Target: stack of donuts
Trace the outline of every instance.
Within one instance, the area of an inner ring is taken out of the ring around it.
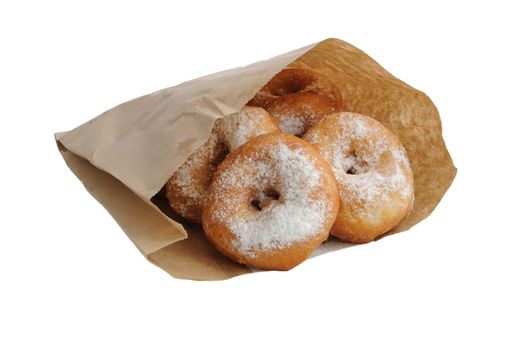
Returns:
[[[166,183],[166,195],[173,210],[187,220],[202,225],[207,238],[218,250],[236,262],[263,269],[288,270],[305,260],[330,234],[342,240],[357,243],[369,242],[388,232],[409,214],[414,200],[413,177],[406,151],[397,137],[379,122],[370,117],[346,111],[339,89],[326,78],[311,70],[288,68],[275,75],[239,112],[217,119],[208,140],[193,152]]]

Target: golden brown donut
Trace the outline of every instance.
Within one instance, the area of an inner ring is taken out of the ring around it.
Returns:
[[[281,130],[299,136],[303,135],[309,128],[313,126],[327,114],[345,110],[339,89],[327,79],[312,71],[304,69],[289,68],[283,70],[276,75],[249,101],[248,105],[261,107],[265,109],[273,116],[278,119]]]
[[[271,133],[254,138],[231,154],[219,166],[210,185],[208,196],[203,207],[202,218],[204,231],[209,240],[218,250],[235,261],[264,269],[288,270],[306,259],[314,249],[326,240],[339,208],[338,190],[330,165],[323,159],[315,148],[297,137],[283,133]]]
[[[166,195],[173,210],[187,220],[197,223],[201,223],[201,211],[203,202],[212,177],[217,167],[224,159],[229,152],[236,149],[250,139],[261,134],[279,131],[277,121],[273,118],[263,109],[255,107],[245,107],[238,112],[228,115],[215,121],[210,137],[203,145],[196,149],[176,171],[166,184]]]
[[[365,243],[373,240],[391,229],[409,214],[414,201],[413,176],[405,149],[397,137],[379,122],[369,117],[353,113],[345,112],[330,114],[304,135],[304,139],[317,147],[322,155],[331,165],[338,183],[341,202],[339,213],[332,229],[332,234],[342,239],[356,243]]]

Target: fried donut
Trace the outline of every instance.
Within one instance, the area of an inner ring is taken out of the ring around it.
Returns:
[[[330,114],[306,133],[304,139],[317,147],[322,155],[331,165],[338,183],[341,202],[339,213],[332,229],[332,234],[342,239],[356,243],[365,243],[373,240],[391,229],[409,214],[414,202],[413,176],[405,149],[397,137],[379,122],[369,117],[353,113],[345,112]]]
[[[329,164],[323,159],[315,148],[299,138],[285,133],[272,133],[256,137],[229,155],[224,162],[220,164],[209,188],[208,196],[203,207],[202,220],[205,234],[211,243],[221,252],[235,261],[264,269],[288,270],[306,259],[314,249],[327,239],[331,227],[337,215],[339,204],[337,185]]]
[[[234,150],[252,138],[261,134],[279,131],[277,121],[273,118],[263,109],[255,107],[245,107],[238,112],[228,115],[215,121],[210,137],[204,144],[195,150],[175,172],[166,184],[166,196],[172,209],[187,220],[197,223],[201,223],[201,209],[207,190],[217,166],[221,163],[229,152]]]
[[[335,112],[344,111],[344,106],[339,89],[332,83],[315,72],[303,69],[290,68],[283,70],[276,75],[249,101],[248,105],[261,107],[265,109],[273,116],[278,119],[281,130],[299,136],[303,135],[306,130],[313,126],[326,115]]]

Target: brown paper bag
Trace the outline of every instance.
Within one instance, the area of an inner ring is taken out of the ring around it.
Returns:
[[[284,67],[299,67],[314,70],[329,78],[340,88],[347,110],[371,116],[380,121],[400,138],[408,153],[414,174],[415,186],[415,203],[412,213],[391,232],[405,231],[428,216],[436,206],[452,182],[457,171],[443,142],[439,115],[431,100],[423,93],[407,85],[390,74],[363,52],[338,38],[328,40],[244,67],[234,69],[203,77],[135,99],[120,105],[68,132],[55,134],[61,154],[68,166],[84,184],[86,188],[110,213],[142,253],[153,263],[177,278],[204,280],[224,279],[250,272],[249,268],[235,263],[220,254],[205,239],[200,226],[189,224],[173,215],[162,196],[155,196],[173,173],[193,150],[206,141],[215,119],[238,110],[268,81]],[[333,242],[325,244],[324,251],[348,244]]]

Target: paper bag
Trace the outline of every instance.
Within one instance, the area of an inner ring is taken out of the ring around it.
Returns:
[[[441,123],[437,109],[426,95],[404,83],[390,74],[363,52],[349,44],[337,39],[328,39],[317,44],[309,46],[251,65],[206,76],[129,101],[114,108],[70,131],[55,135],[59,149],[68,166],[83,183],[92,196],[100,202],[114,218],[141,252],[153,263],[177,278],[204,280],[224,279],[250,272],[248,267],[235,263],[223,256],[208,243],[200,226],[189,224],[173,213],[162,196],[156,195],[173,173],[191,153],[207,139],[215,119],[239,110],[264,84],[285,67],[306,68],[315,71],[331,80],[340,89],[347,110],[367,115],[377,119],[398,136],[406,148],[414,175],[415,201],[412,213],[391,232],[400,232],[408,229],[429,215],[436,206],[452,182],[456,171],[442,138]],[[346,243],[327,243],[341,247]]]

